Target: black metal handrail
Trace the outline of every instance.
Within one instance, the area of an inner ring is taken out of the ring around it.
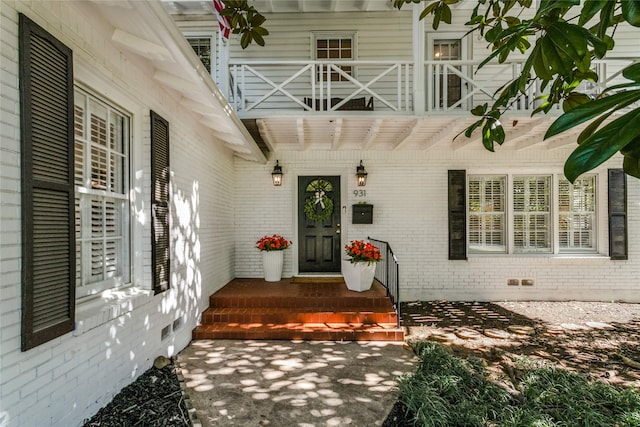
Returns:
[[[387,295],[390,299],[397,314],[398,326],[400,325],[400,313],[399,284],[399,263],[388,242],[368,237],[368,240],[374,245],[379,247],[382,257],[382,261],[377,263],[375,273],[375,279],[385,287],[387,291]]]

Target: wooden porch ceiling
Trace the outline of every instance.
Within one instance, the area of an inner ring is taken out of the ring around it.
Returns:
[[[342,115],[334,116],[274,117],[243,120],[253,137],[261,142],[268,151],[345,150],[380,150],[384,151],[407,150],[428,150],[437,148],[457,150],[476,149],[482,145],[479,129],[469,139],[463,135],[464,131],[475,119],[469,112],[457,116],[405,117],[373,117]],[[523,150],[531,147],[551,149],[559,148],[575,143],[581,128],[543,141],[544,132],[556,117],[513,117],[503,120],[507,141],[503,146],[506,150]]]

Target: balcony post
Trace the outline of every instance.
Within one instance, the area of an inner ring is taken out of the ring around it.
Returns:
[[[425,25],[424,20],[419,19],[421,13],[424,7],[423,3],[412,3],[412,24],[413,66],[413,106],[414,114],[422,116],[425,112],[425,102],[426,98],[425,87]]]

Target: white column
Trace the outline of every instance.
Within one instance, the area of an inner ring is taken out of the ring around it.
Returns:
[[[424,20],[420,20],[419,17],[425,6],[421,3],[412,3],[412,35],[413,57],[414,66],[413,71],[413,97],[414,113],[419,116],[425,114],[425,102],[426,98],[425,89],[425,68],[424,64],[425,58],[425,25]]]
[[[228,101],[231,99],[230,86],[229,53],[229,47],[230,41],[226,39],[222,36],[222,31],[218,31],[218,78],[219,88]],[[234,99],[234,103],[238,101]]]

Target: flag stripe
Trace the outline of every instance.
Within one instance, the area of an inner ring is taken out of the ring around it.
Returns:
[[[225,39],[229,38],[231,27],[230,21],[228,17],[222,16],[220,12],[224,9],[225,6],[222,0],[213,0],[213,2],[216,13],[217,18],[222,35]]]

